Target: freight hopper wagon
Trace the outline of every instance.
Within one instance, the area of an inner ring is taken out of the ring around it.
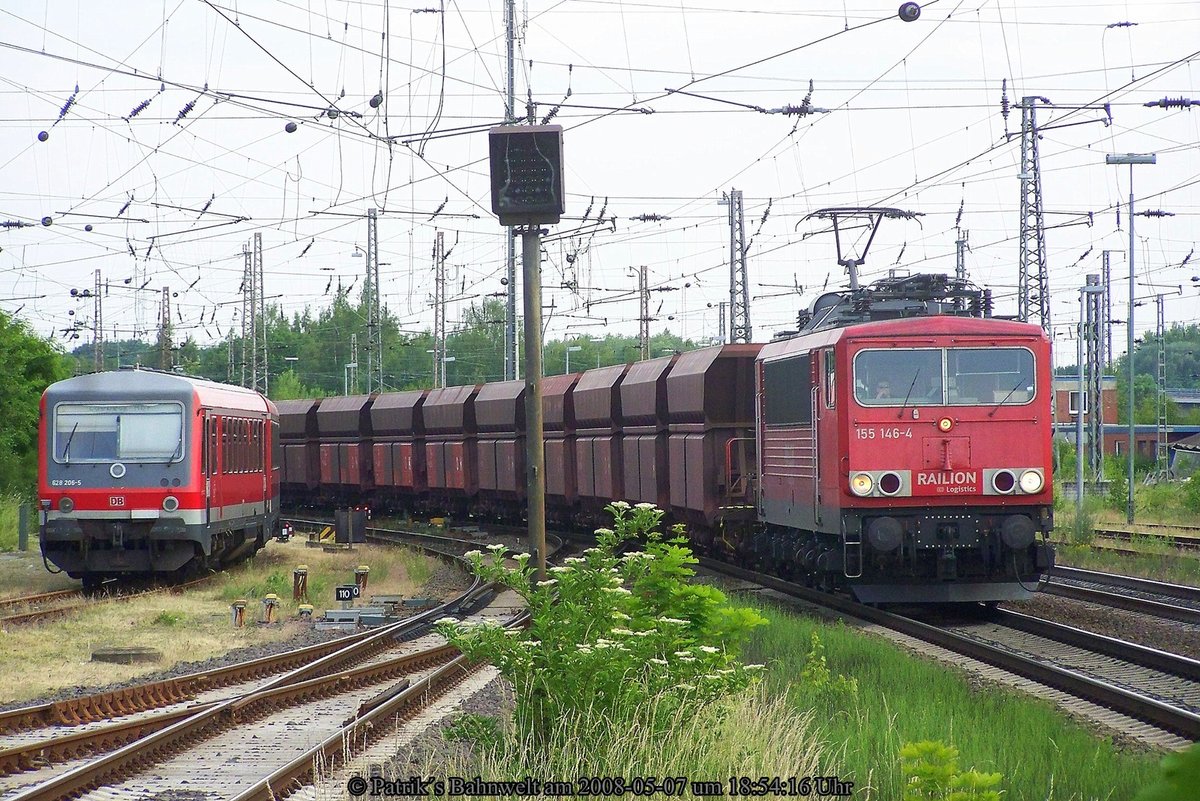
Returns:
[[[179,375],[139,369],[86,375],[55,383],[42,395],[39,434],[39,483],[41,546],[44,558],[89,586],[106,579],[149,576],[180,577],[226,564],[257,552],[278,526],[280,488],[277,409],[270,401],[254,391]]]
[[[759,514],[766,527],[755,536],[751,550],[780,569],[827,587],[846,586],[864,602],[993,601],[1026,597],[1054,556],[1043,536],[1052,528],[1051,443],[1049,341],[1038,326],[986,317],[991,303],[986,293],[942,276],[916,276],[818,300],[807,328],[798,335],[765,345],[758,360],[760,483]]]

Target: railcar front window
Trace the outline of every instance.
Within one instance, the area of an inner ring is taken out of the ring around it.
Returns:
[[[863,406],[898,406],[920,404],[944,404],[942,351],[938,349],[889,349],[861,351],[854,360],[855,399]]]
[[[136,462],[172,462],[182,458],[182,436],[183,418],[181,405],[176,403],[114,404],[71,404],[57,405],[54,416],[54,458],[59,463],[89,463],[123,461]]]
[[[952,405],[1021,405],[1032,401],[1035,391],[1034,357],[1029,350],[1022,348],[952,348],[947,350],[948,401]]]

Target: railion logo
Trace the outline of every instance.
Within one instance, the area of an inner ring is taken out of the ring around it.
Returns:
[[[124,507],[126,500],[124,496],[109,496],[109,503],[110,507]]]
[[[978,484],[978,471],[963,471],[918,472],[917,477],[918,486],[957,485],[973,485]]]

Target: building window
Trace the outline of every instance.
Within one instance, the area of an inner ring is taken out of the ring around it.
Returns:
[[[1123,449],[1121,440],[1114,440],[1114,454],[1118,456],[1122,454]]]
[[[1077,416],[1080,403],[1080,394],[1077,390],[1068,392],[1068,413],[1073,416]],[[1082,401],[1083,415],[1086,416],[1088,412],[1088,396],[1086,392],[1082,396]]]

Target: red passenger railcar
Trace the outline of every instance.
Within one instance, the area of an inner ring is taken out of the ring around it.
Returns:
[[[1052,527],[1050,344],[1037,325],[966,316],[961,304],[938,305],[937,309],[958,313],[906,317],[884,302],[877,318],[816,330],[764,346],[759,356],[760,517],[767,529],[749,541],[753,551],[787,571],[810,576],[825,584],[847,585],[864,602],[997,600],[1024,597],[1053,557],[1049,547],[1034,540]]]
[[[154,575],[180,576],[225,564],[257,551],[277,527],[280,488],[277,409],[270,401],[254,391],[173,374],[140,369],[80,376],[53,384],[42,395],[39,431],[39,487],[42,556],[72,576],[92,585],[106,578]]]

